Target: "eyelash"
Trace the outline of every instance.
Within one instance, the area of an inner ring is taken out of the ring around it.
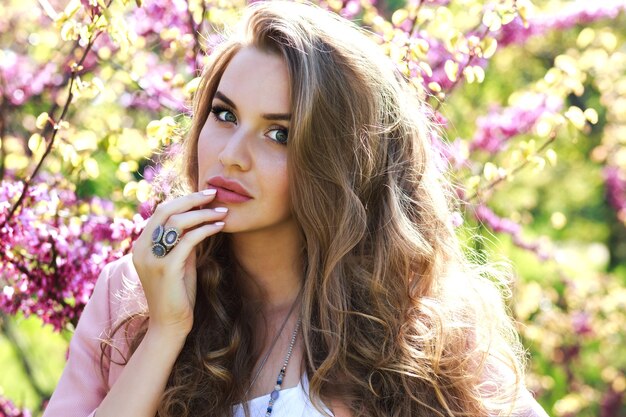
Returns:
[[[210,112],[213,118],[219,123],[237,123],[236,120],[232,122],[226,120],[222,120],[219,116],[220,113],[225,112],[230,112],[234,117],[234,112],[226,107],[216,105],[211,108]],[[282,126],[278,125],[272,125],[265,133],[266,138],[268,133],[276,130],[284,132],[288,138],[288,129]],[[270,138],[270,141],[276,144],[285,146],[288,141],[282,142]]]
[[[234,115],[234,113],[229,109],[224,107],[218,106],[213,106],[211,109],[211,113],[216,121],[221,122],[228,122],[228,121],[220,119],[218,115],[223,112],[228,112]]]

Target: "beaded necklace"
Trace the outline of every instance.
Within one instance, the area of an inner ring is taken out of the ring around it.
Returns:
[[[279,397],[282,386],[283,380],[285,376],[288,364],[293,351],[299,328],[301,323],[300,317],[297,322],[294,330],[292,334],[290,343],[283,365],[278,374],[277,380],[273,390],[270,395],[270,399],[267,407],[265,417],[270,417],[272,413],[274,405],[276,401]]]

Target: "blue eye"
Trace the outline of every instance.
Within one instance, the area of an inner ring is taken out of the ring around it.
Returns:
[[[287,144],[288,136],[288,130],[284,128],[280,127],[275,127],[277,128],[272,128],[268,130],[266,134],[270,139],[279,144],[285,145]]]
[[[237,119],[233,112],[223,107],[216,106],[212,106],[211,112],[218,121],[226,122],[231,123],[236,123]]]

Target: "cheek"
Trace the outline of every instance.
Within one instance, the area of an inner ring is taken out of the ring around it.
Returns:
[[[202,128],[202,129],[199,135],[197,147],[198,155],[199,156],[203,154],[210,142],[208,138],[209,138],[210,134],[209,130],[206,125]]]
[[[290,188],[286,159],[278,162],[278,168],[275,172],[275,181],[277,194],[279,194],[284,200],[289,201],[290,199],[289,186]]]
[[[273,150],[269,152],[265,149],[259,149],[256,160],[256,172],[259,183],[265,190],[268,196],[273,195],[272,199],[282,205],[284,201],[289,198],[289,184],[286,155],[280,154]]]
[[[200,137],[198,141],[197,148],[197,153],[199,164],[202,164],[203,159],[205,158],[208,153],[208,147],[207,140]]]
[[[213,159],[217,155],[217,151],[215,148],[215,141],[211,140],[211,134],[206,128],[201,131],[198,141],[197,146],[197,152],[199,173],[202,174],[203,171],[214,162]]]

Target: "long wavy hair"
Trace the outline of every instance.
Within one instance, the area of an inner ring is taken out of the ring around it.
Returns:
[[[488,265],[477,266],[467,259],[452,226],[451,208],[454,201],[449,182],[438,167],[428,108],[372,39],[353,24],[316,6],[285,2],[260,2],[248,7],[237,31],[213,51],[194,99],[193,122],[178,161],[184,174],[172,193],[178,195],[198,189],[197,139],[210,111],[213,96],[228,62],[241,48],[252,46],[285,59],[291,87],[292,118],[288,148],[288,167],[293,214],[301,230],[303,266],[302,329],[305,351],[304,364],[310,383],[310,396],[317,408],[339,399],[357,416],[386,417],[511,415],[523,376],[519,343],[503,302],[501,281],[506,274]],[[258,355],[248,319],[252,313],[239,283],[240,271],[223,233],[207,239],[198,249],[198,289],[193,328],[173,368],[158,410],[158,416],[231,416],[233,405],[242,402]],[[145,320],[131,335],[129,354],[139,345],[147,327]],[[132,317],[117,325],[116,332],[127,325]]]

